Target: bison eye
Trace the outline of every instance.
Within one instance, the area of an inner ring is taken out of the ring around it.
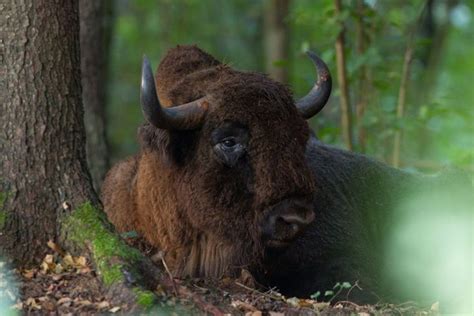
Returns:
[[[225,147],[230,148],[234,147],[236,144],[236,142],[234,138],[227,138],[223,140],[222,143]]]
[[[244,154],[245,150],[245,146],[241,143],[234,137],[226,137],[214,146],[214,151],[217,157],[221,162],[230,167],[235,166],[240,157]]]

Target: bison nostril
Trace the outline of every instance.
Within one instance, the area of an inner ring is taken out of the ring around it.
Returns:
[[[287,210],[283,210],[286,212],[282,214],[274,213],[269,215],[266,220],[263,227],[262,237],[268,247],[273,248],[280,248],[288,246],[304,229],[309,224],[314,220],[314,213],[309,210],[297,213],[293,211],[291,213]]]

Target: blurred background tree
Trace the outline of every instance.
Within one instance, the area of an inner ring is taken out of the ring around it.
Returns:
[[[315,50],[328,63],[336,83],[330,101],[320,115],[310,121],[319,138],[328,143],[365,153],[392,164],[407,168],[435,171],[445,166],[454,166],[474,170],[474,90],[472,86],[474,70],[474,5],[472,1],[446,0],[383,1],[379,0],[297,0],[236,0],[232,1],[166,0],[113,1],[116,21],[111,43],[107,92],[107,113],[111,160],[114,161],[137,151],[136,128],[143,121],[139,105],[139,88],[141,57],[147,53],[155,68],[168,49],[178,44],[195,44],[238,69],[266,72],[290,85],[297,97],[303,95],[315,81],[313,66],[303,53],[307,49]],[[337,54],[344,54],[345,77],[337,79],[342,63],[336,63]],[[342,115],[347,115],[346,121],[351,122],[344,133]],[[340,105],[345,103],[347,107],[343,112]],[[341,92],[341,83],[346,86]]]

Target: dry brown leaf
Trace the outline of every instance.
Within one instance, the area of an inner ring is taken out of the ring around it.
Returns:
[[[262,316],[262,312],[257,310],[258,311],[248,312],[244,315],[246,316]]]
[[[110,307],[110,303],[107,301],[101,301],[103,302],[96,303],[96,307],[99,309],[105,309]]]
[[[74,266],[74,260],[70,254],[69,253],[65,255],[62,260],[64,265],[66,268]]]
[[[27,279],[32,279],[35,275],[36,269],[32,269],[28,270],[29,269],[25,269],[22,274],[22,276],[26,278]]]
[[[284,316],[285,314],[281,312],[279,312],[269,311],[269,315],[272,316]]]
[[[60,263],[56,265],[54,271],[57,274],[59,274],[63,272],[64,270],[63,266]]]
[[[57,302],[58,305],[61,305],[66,303],[70,303],[72,300],[71,298],[67,297],[64,297],[60,298]]]
[[[52,276],[53,281],[58,281],[62,279],[63,277],[63,275],[61,274],[56,274]]]
[[[35,299],[31,297],[30,297],[26,300],[25,304],[30,307],[36,309],[41,309],[41,306],[37,304]]]
[[[87,267],[87,261],[85,257],[81,256],[77,257],[74,258],[75,266],[78,268],[82,268]]]
[[[47,254],[43,260],[43,262],[47,263],[49,266],[49,264],[53,264],[54,262],[54,256],[50,254]]]
[[[320,310],[328,307],[329,305],[330,307],[330,303],[326,302],[317,302],[312,304],[314,309],[316,309]]]
[[[291,298],[286,299],[286,303],[288,303],[290,305],[294,307],[300,307],[300,301],[299,299],[295,297],[291,297]]]
[[[87,306],[92,305],[92,302],[88,300],[80,300],[76,302],[78,305]]]
[[[49,301],[45,301],[42,303],[42,307],[47,310],[52,311],[55,309],[55,304],[53,302]]]
[[[258,309],[252,305],[248,303],[238,300],[236,300],[231,302],[231,306],[238,309],[245,311],[252,311],[250,312],[258,311]]]
[[[117,306],[112,308],[109,310],[109,312],[114,313],[118,312],[120,309],[120,308],[121,307]]]
[[[61,247],[60,247],[55,243],[51,240],[50,239],[47,243],[47,246],[51,249],[57,253],[61,256],[64,256],[65,254]]]
[[[14,308],[12,309],[22,310],[23,308],[23,302],[19,301],[21,302],[18,302],[10,307]]]
[[[43,273],[47,273],[49,269],[49,265],[47,263],[43,261],[40,266],[42,274]]]
[[[314,300],[306,299],[300,299],[299,302],[299,307],[313,307],[313,306],[315,302]]]

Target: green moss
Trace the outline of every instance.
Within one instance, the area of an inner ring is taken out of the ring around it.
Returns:
[[[136,262],[142,258],[142,254],[136,249],[129,247],[120,239],[119,235],[114,233],[112,228],[106,219],[105,214],[89,203],[85,203],[79,207],[63,220],[63,226],[62,228],[68,242],[72,242],[76,247],[83,248],[85,244],[90,248],[96,267],[98,273],[107,287],[117,283],[127,284],[124,269],[134,277],[138,278],[139,273],[134,268]],[[150,309],[156,302],[156,295],[152,292],[136,287],[131,289],[136,296],[136,301],[138,305],[145,309]]]
[[[3,208],[4,203],[6,199],[6,193],[2,192],[0,192],[0,231],[4,227],[6,219],[6,212]]]
[[[147,309],[151,307],[155,304],[156,300],[156,297],[154,293],[150,291],[145,291],[137,288],[133,290],[137,297],[137,303],[144,308]]]
[[[89,203],[85,203],[74,211],[72,214],[63,221],[64,225],[63,229],[66,231],[68,240],[73,242],[80,247],[86,243],[90,246],[98,272],[101,276],[105,285],[110,285],[116,282],[123,281],[124,276],[122,271],[126,264],[131,265],[126,267],[129,272],[133,267],[133,262],[140,259],[141,255],[138,250],[127,246],[116,234],[112,233],[108,226],[109,225],[104,214]]]

